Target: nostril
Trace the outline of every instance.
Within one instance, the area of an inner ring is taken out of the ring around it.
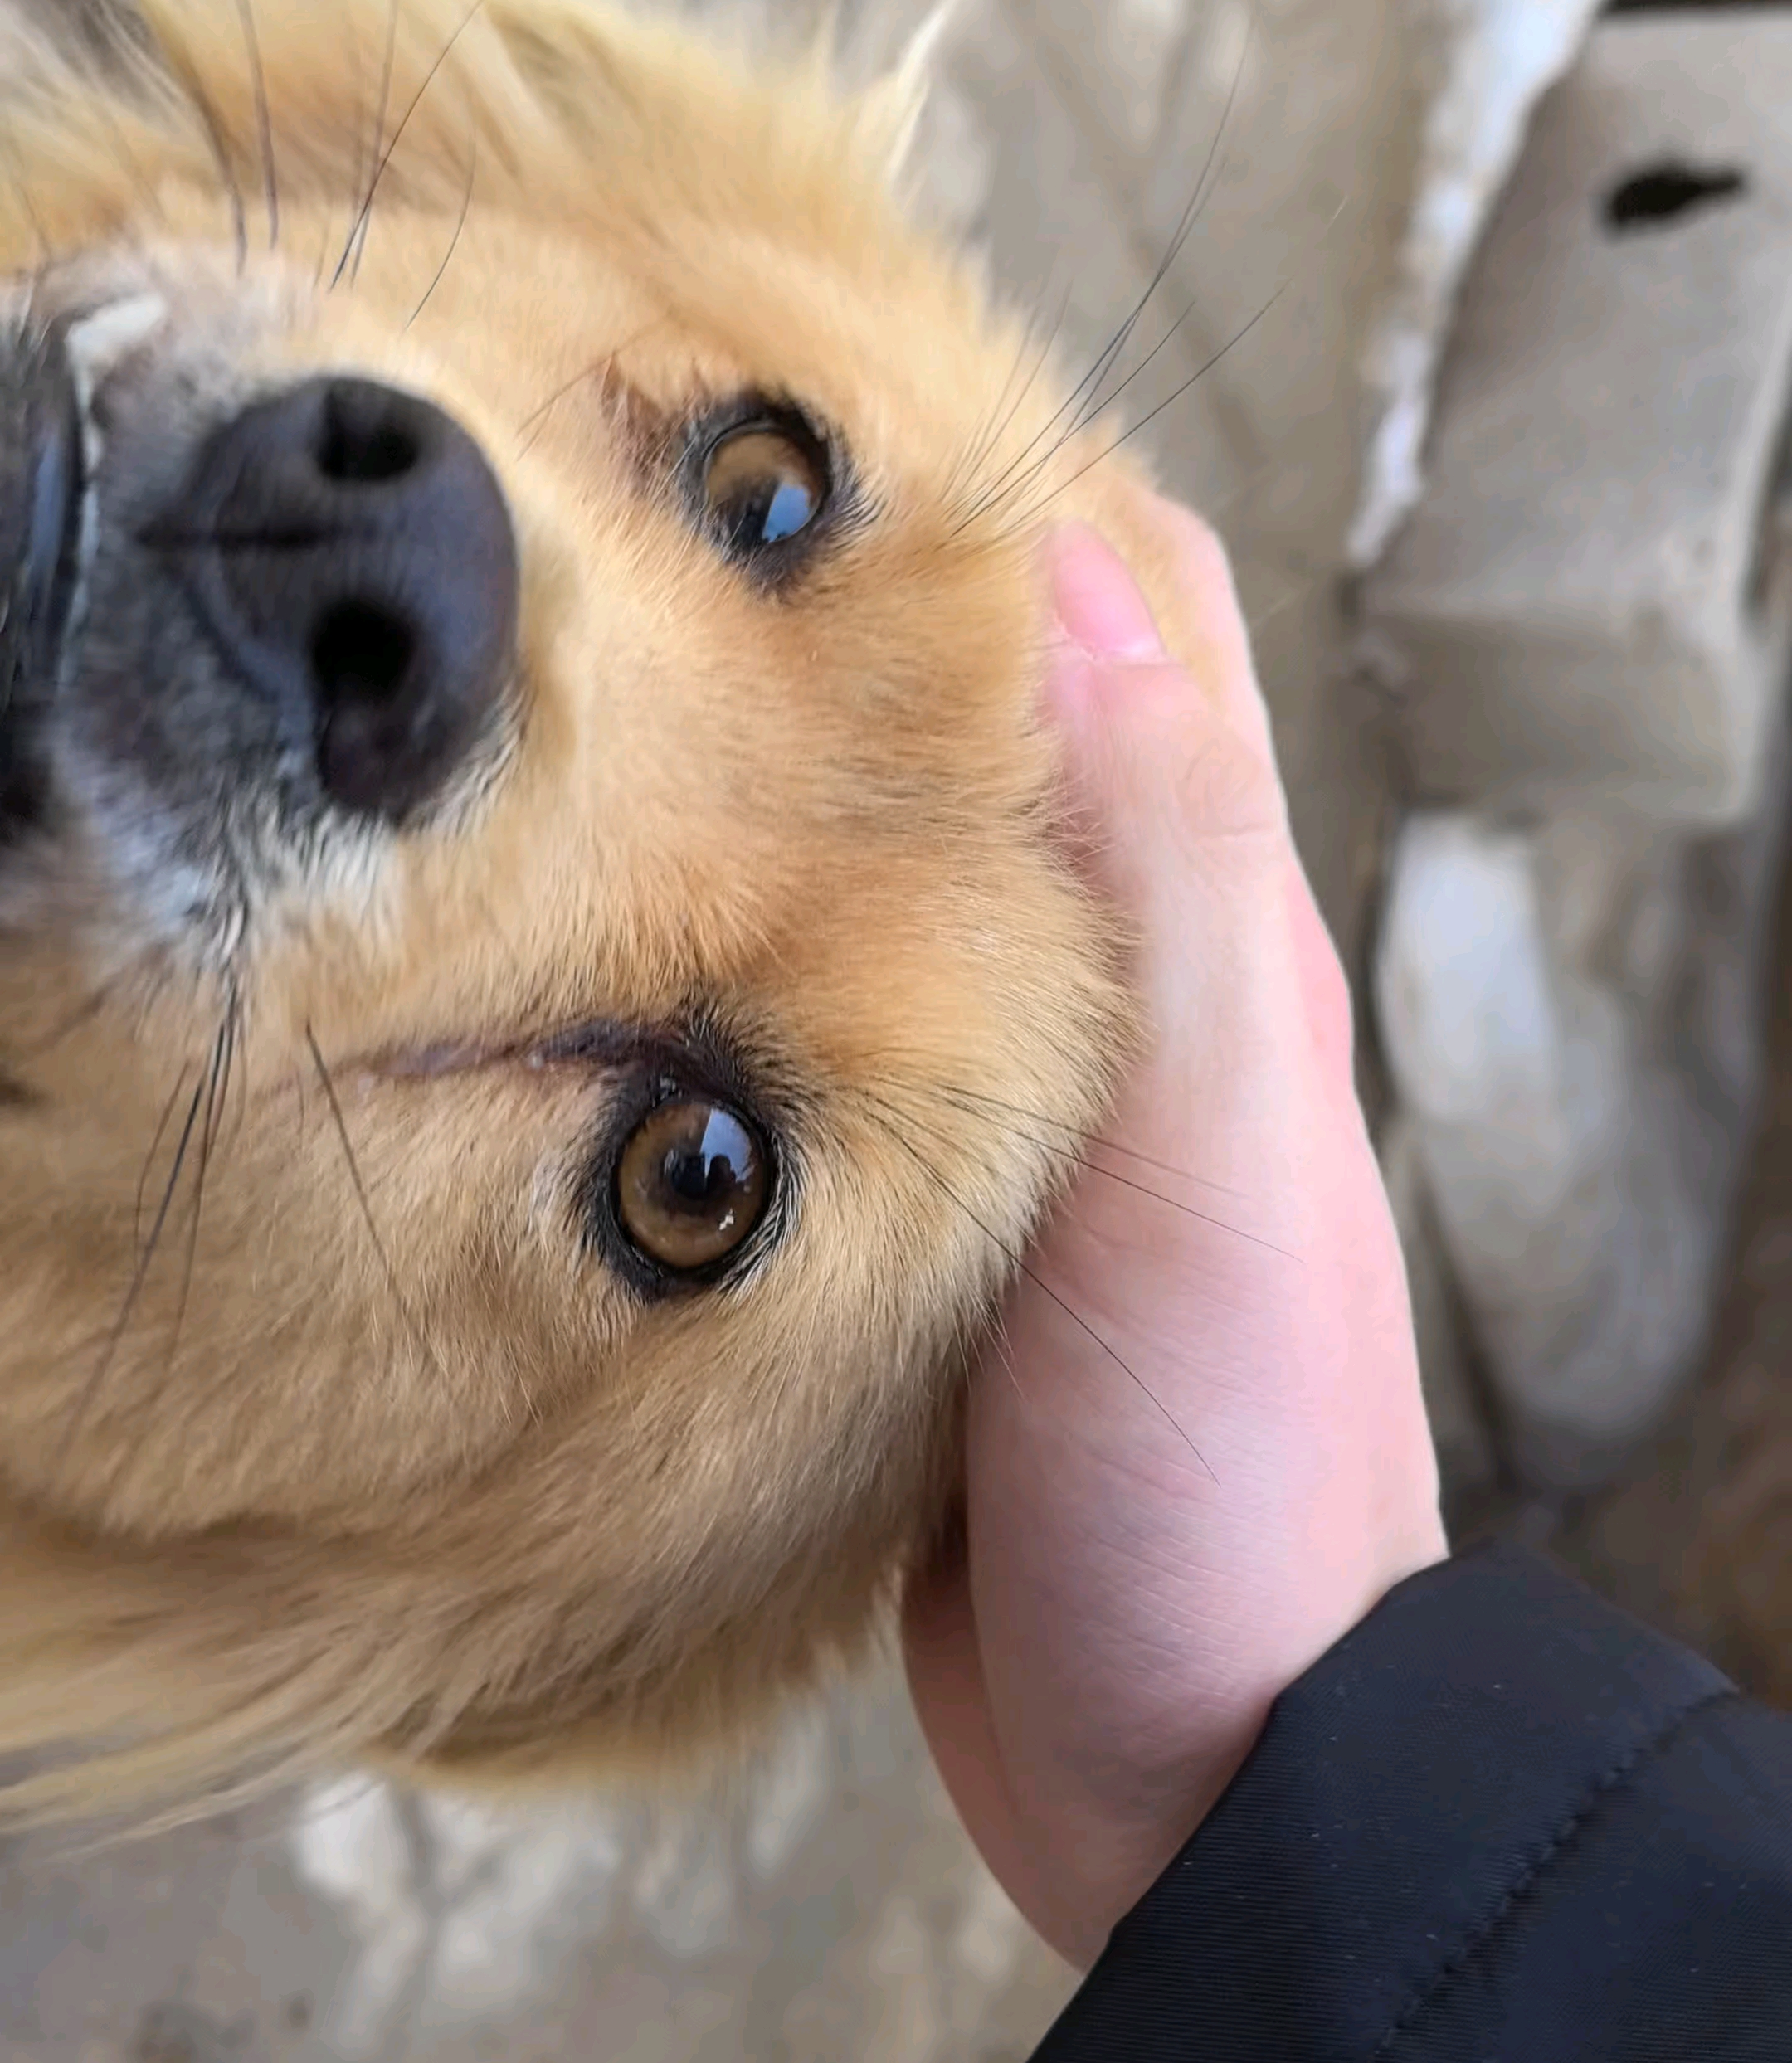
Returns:
[[[379,704],[396,702],[407,686],[416,656],[417,640],[413,626],[387,608],[361,601],[347,601],[329,609],[318,625],[310,645],[310,669],[319,708],[333,712],[346,703]]]
[[[319,473],[329,481],[347,484],[378,484],[401,478],[415,470],[424,455],[416,428],[396,406],[402,397],[372,390],[338,387],[329,391],[322,413],[315,459]]]
[[[469,713],[441,696],[442,676],[424,626],[388,602],[357,597],[328,607],[311,633],[307,654],[318,772],[324,793],[348,809],[401,821],[438,786],[468,727]]]

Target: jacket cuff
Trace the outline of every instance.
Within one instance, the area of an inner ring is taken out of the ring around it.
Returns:
[[[1273,2059],[1285,2063],[1376,2053],[1546,1863],[1591,1795],[1617,1780],[1687,1712],[1733,1689],[1712,1666],[1624,1615],[1534,1554],[1497,1542],[1408,1579],[1278,1700],[1254,1751],[1187,1846],[1111,1937],[1107,1950],[1036,2056],[1037,2063],[1100,2053],[1133,2058]],[[1162,2024],[1166,1996],[1180,2002],[1173,2028]]]

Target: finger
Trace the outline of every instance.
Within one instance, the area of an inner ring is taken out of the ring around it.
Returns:
[[[1054,565],[1054,593],[1065,625],[1048,669],[1047,705],[1064,739],[1069,796],[1091,844],[1089,871],[1137,928],[1141,984],[1162,1039],[1191,1012],[1205,1013],[1209,985],[1219,981],[1249,1016],[1283,1010],[1293,968],[1286,887],[1293,854],[1282,791],[1259,728],[1238,721],[1187,670],[1167,659],[1147,657],[1150,614],[1122,565],[1091,533],[1059,539]],[[1083,639],[1121,647],[1121,657],[1096,656]]]
[[[1069,742],[1071,782],[1098,829],[1101,870],[1110,890],[1142,922],[1152,952],[1186,963],[1217,915],[1230,914],[1251,937],[1296,975],[1301,1019],[1309,1025],[1326,1073],[1336,1083],[1351,1083],[1353,1019],[1346,982],[1293,844],[1267,717],[1225,553],[1213,533],[1187,510],[1147,497],[1151,521],[1170,536],[1191,621],[1204,641],[1199,674],[1166,658],[1147,603],[1123,562],[1093,530],[1069,527],[1053,536],[1047,555],[1060,635],[1046,696]]]
[[[1090,530],[1069,530],[1054,536],[1049,550],[1053,599],[1060,633],[1047,675],[1046,703],[1069,745],[1072,781],[1108,833],[1118,868],[1137,886],[1161,873],[1166,859],[1177,876],[1192,866],[1205,873],[1200,849],[1244,839],[1278,859],[1287,840],[1286,809],[1243,639],[1229,584],[1212,609],[1191,612],[1221,626],[1208,644],[1206,678],[1200,679],[1165,654],[1145,599],[1118,555]],[[1161,849],[1166,833],[1182,849],[1171,854]],[[1213,584],[1218,576],[1197,566],[1195,575]]]
[[[1139,495],[1141,527],[1156,533],[1179,595],[1179,658],[1198,682],[1204,703],[1219,722],[1257,747],[1265,764],[1274,765],[1271,723],[1256,678],[1230,562],[1217,536],[1192,512],[1155,495]],[[1170,657],[1151,609],[1122,557],[1093,529],[1074,523],[1060,528],[1047,541],[1047,568],[1053,582],[1059,626],[1064,635],[1094,658],[1147,663]]]

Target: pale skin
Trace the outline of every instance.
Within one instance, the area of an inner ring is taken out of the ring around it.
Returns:
[[[1194,517],[1161,502],[1208,645],[1198,680],[1165,655],[1147,608],[1120,561],[1090,532],[1061,531],[1047,547],[1058,636],[1046,695],[1095,850],[1099,884],[1137,928],[1151,1043],[1092,1161],[1125,1180],[1087,1172],[1045,1235],[971,1394],[967,1470],[967,1548],[912,1589],[905,1617],[908,1673],[928,1740],[968,1832],[1020,1910],[1062,1954],[1085,1967],[1217,1801],[1259,1736],[1273,1701],[1399,1582],[1445,1555],[1403,1261],[1353,1079],[1349,994],[1292,839],[1266,718],[1224,552]]]

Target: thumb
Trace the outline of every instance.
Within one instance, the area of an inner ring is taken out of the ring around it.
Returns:
[[[1224,548],[1205,523],[1174,504],[1156,501],[1154,511],[1171,546],[1190,664],[1171,659],[1148,605],[1122,559],[1092,529],[1066,525],[1048,541],[1048,564],[1057,635],[1045,698],[1067,744],[1069,781],[1095,832],[1095,872],[1140,929],[1148,969],[1186,971],[1198,953],[1216,973],[1248,936],[1254,962],[1268,949],[1281,976],[1292,967],[1300,1011],[1333,1086],[1352,1090],[1352,1013],[1347,984],[1294,847],[1268,719]]]
[[[1170,658],[1148,605],[1119,556],[1091,529],[1069,525],[1054,533],[1046,547],[1057,636],[1047,677],[1046,704],[1066,743],[1069,784],[1097,834],[1096,870],[1122,907],[1144,929],[1147,947],[1184,950],[1218,912],[1193,907],[1216,900],[1245,919],[1264,890],[1280,891],[1293,849],[1266,716],[1222,551],[1204,527],[1180,510],[1166,510],[1178,528],[1177,568],[1192,625],[1192,669]]]

